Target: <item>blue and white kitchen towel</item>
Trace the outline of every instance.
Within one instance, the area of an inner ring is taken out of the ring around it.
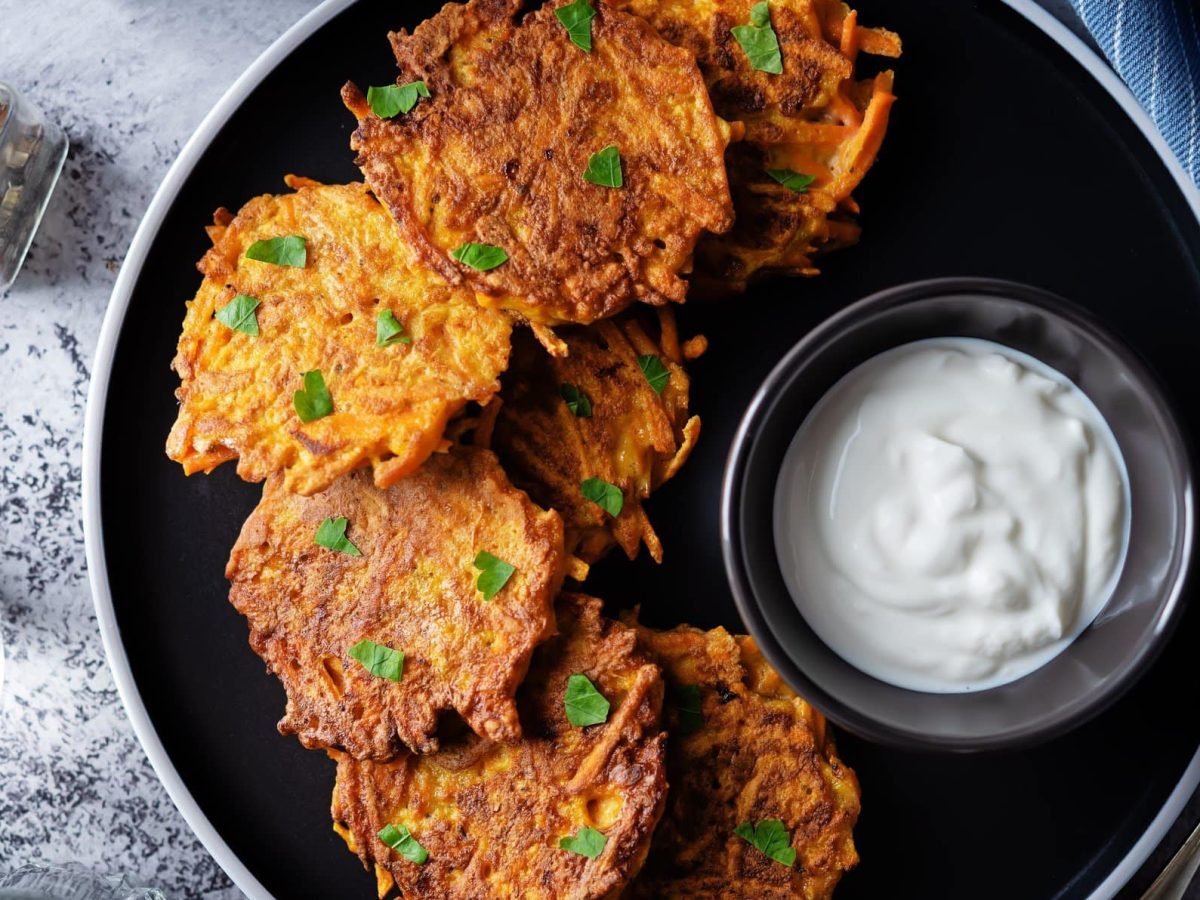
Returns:
[[[1196,0],[1071,0],[1075,9],[1116,70],[1154,121],[1187,172],[1196,183],[1200,185],[1200,33]]]

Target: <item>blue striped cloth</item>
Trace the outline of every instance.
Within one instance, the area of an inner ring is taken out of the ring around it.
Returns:
[[[1193,180],[1200,184],[1200,31],[1195,0],[1071,0],[1073,6],[1109,60],[1157,125],[1169,145]]]

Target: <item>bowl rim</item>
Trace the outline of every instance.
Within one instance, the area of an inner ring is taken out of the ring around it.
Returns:
[[[1185,607],[1186,591],[1191,582],[1195,537],[1193,448],[1182,426],[1171,392],[1135,351],[1082,307],[1044,288],[1009,280],[988,277],[952,276],[908,282],[879,290],[841,309],[804,334],[780,359],[753,394],[735,433],[727,456],[720,491],[719,533],[725,572],[739,615],[769,662],[793,688],[836,725],[872,742],[912,751],[965,753],[1013,749],[1042,743],[1078,727],[1115,703],[1145,674],[1175,632]],[[871,313],[882,313],[912,302],[956,294],[980,294],[1038,308],[1082,331],[1122,362],[1153,398],[1153,415],[1170,439],[1170,451],[1177,456],[1183,477],[1180,497],[1182,545],[1177,573],[1170,581],[1155,618],[1157,626],[1127,669],[1094,692],[1090,699],[1048,722],[1033,723],[982,737],[932,737],[917,730],[886,724],[838,699],[809,678],[803,667],[786,651],[766,621],[750,579],[739,524],[742,496],[754,437],[771,411],[775,390],[813,350],[833,342],[846,326]]]

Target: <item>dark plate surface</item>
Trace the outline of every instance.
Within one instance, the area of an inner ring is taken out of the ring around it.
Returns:
[[[817,321],[859,297],[900,282],[946,275],[999,276],[1042,286],[1092,309],[1177,390],[1190,436],[1200,431],[1200,399],[1190,394],[1200,342],[1200,227],[1145,138],[1097,83],[1056,44],[1000,3],[938,0],[902,4],[861,0],[861,21],[895,28],[905,40],[905,57],[896,65],[898,102],[885,152],[858,196],[865,211],[865,242],[829,259],[820,279],[767,282],[739,301],[683,308],[681,329],[708,333],[712,350],[692,368],[694,405],[705,431],[689,466],[648,505],[667,550],[663,566],[612,558],[599,566],[588,587],[619,607],[641,602],[650,624],[739,625],[722,569],[718,535],[719,483],[729,442],[750,395],[778,358]],[[280,190],[287,171],[333,182],[357,178],[348,144],[352,121],[337,98],[343,80],[382,84],[394,78],[385,33],[430,15],[438,4],[367,1],[335,17],[276,68],[213,140],[170,210],[139,275],[116,349],[101,437],[100,515],[115,615],[137,688],[171,761],[208,819],[249,870],[277,897],[373,897],[373,882],[329,828],[332,764],[274,730],[284,694],[247,646],[245,624],[225,600],[224,560],[260,489],[238,481],[231,465],[186,480],[162,450],[174,414],[172,356],[184,305],[200,281],[193,265],[208,245],[202,228],[218,205],[236,208],[254,194]],[[1087,895],[1122,859],[1173,790],[1200,741],[1200,720],[1185,703],[1200,668],[1195,652],[1200,610],[1193,604],[1171,644],[1142,683],[1108,712],[1076,732],[1032,751],[979,757],[907,755],[843,737],[841,754],[861,775],[865,807],[857,837],[864,863],[844,881],[840,897],[1034,898]]]

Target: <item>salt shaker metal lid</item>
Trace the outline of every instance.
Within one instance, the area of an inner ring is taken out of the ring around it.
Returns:
[[[7,84],[0,82],[0,291],[6,289],[14,280],[30,247],[66,158],[68,142],[61,128],[46,119],[40,110]]]

